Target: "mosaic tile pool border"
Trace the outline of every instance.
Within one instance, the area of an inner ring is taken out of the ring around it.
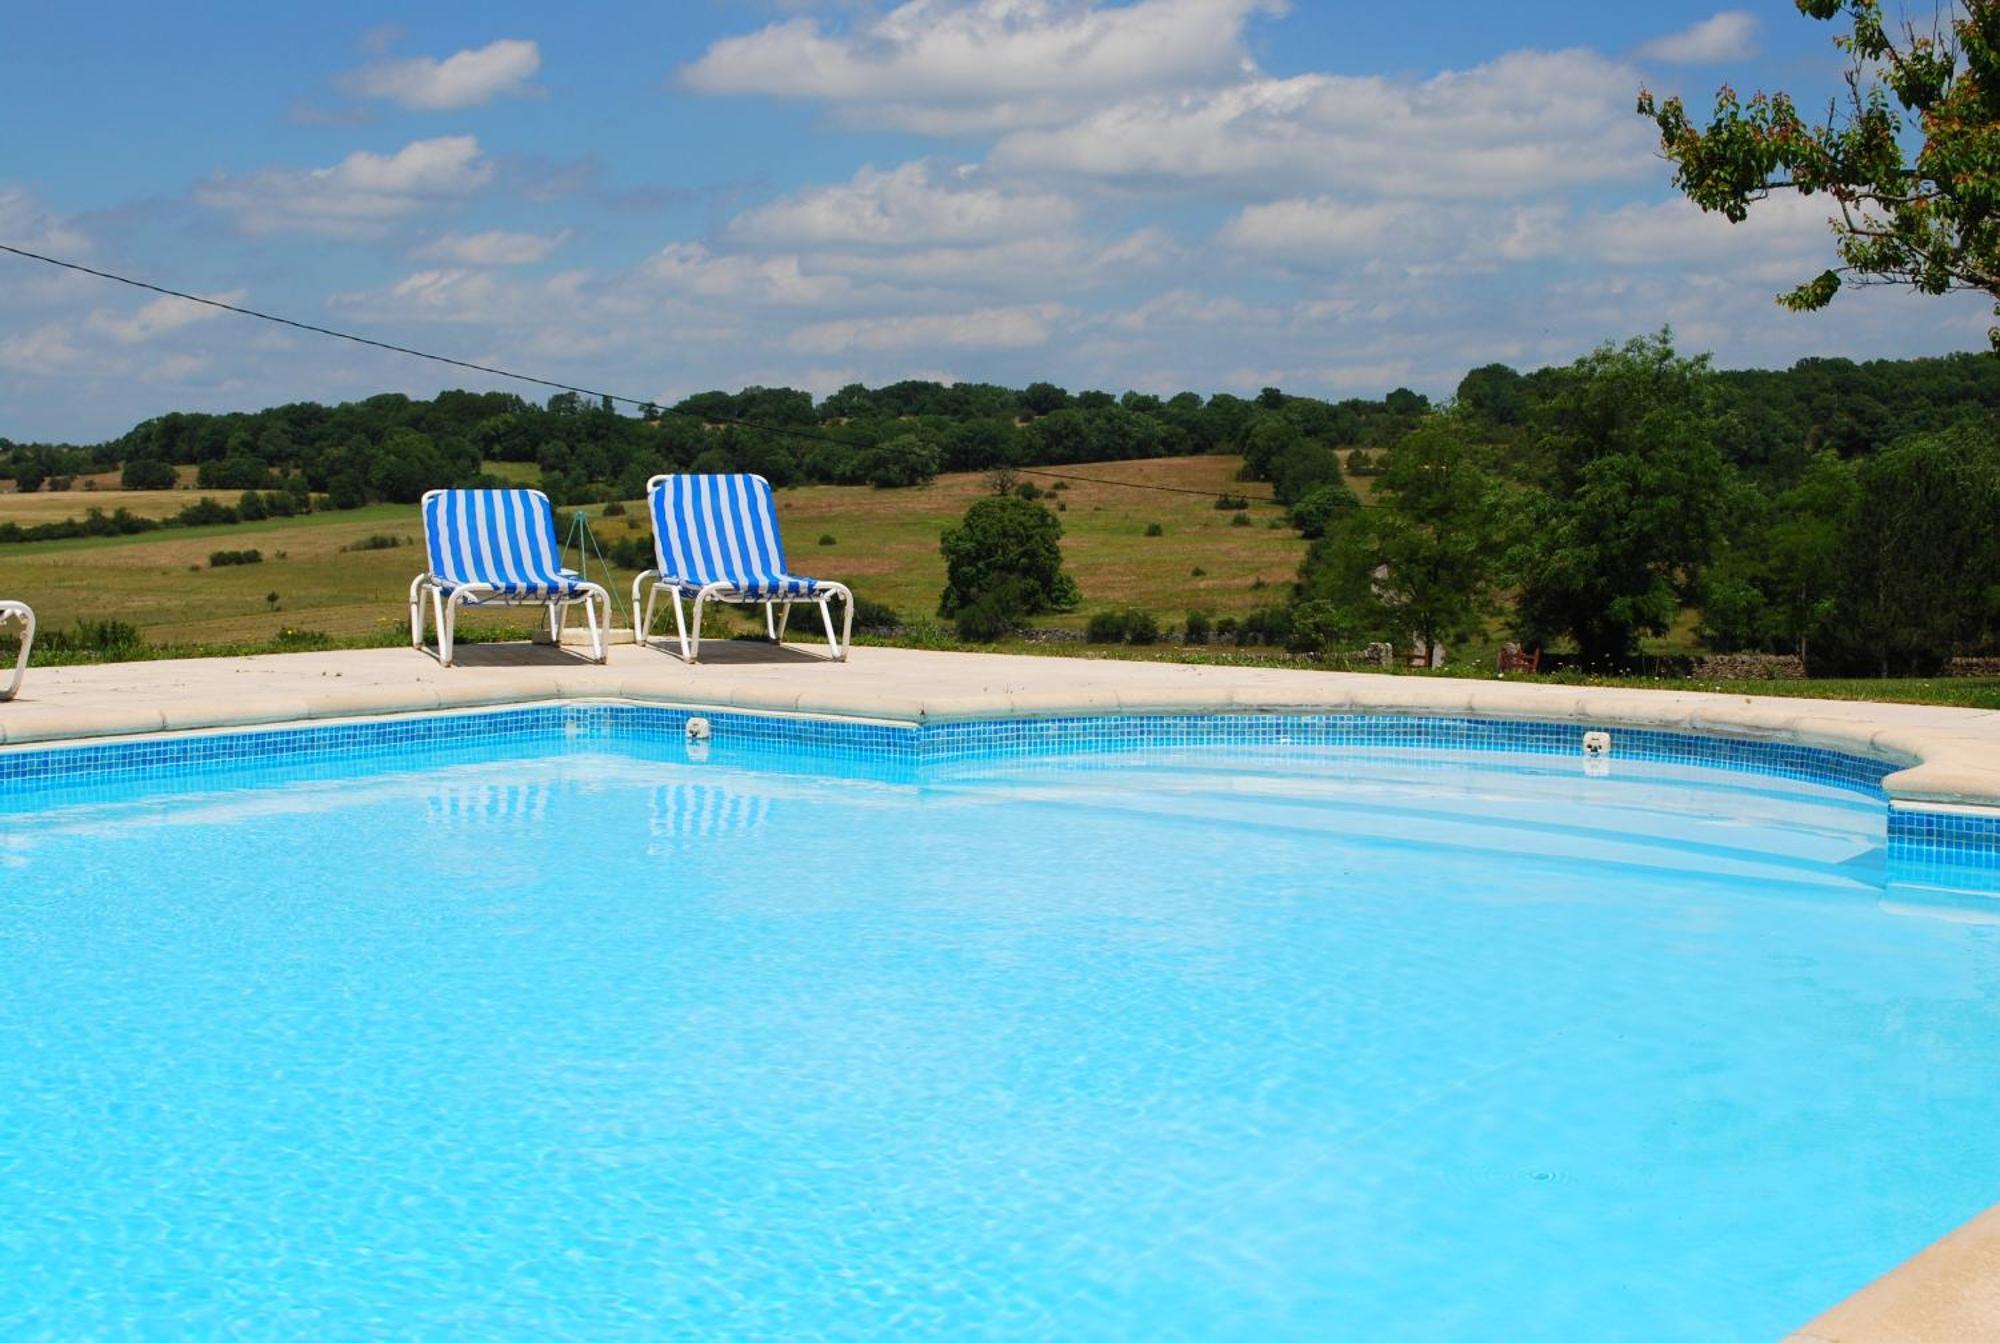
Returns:
[[[1574,757],[1581,753],[1582,726],[1562,722],[1351,713],[1234,713],[1102,715],[988,719],[912,724],[629,703],[565,702],[285,727],[180,734],[84,745],[0,750],[0,794],[48,791],[67,783],[181,777],[198,770],[448,746],[504,738],[516,743],[572,744],[619,739],[657,742],[683,739],[689,718],[707,717],[717,743],[781,748],[798,760],[900,764],[914,777],[991,760],[1226,745],[1499,752]],[[1900,765],[1839,751],[1779,742],[1646,729],[1613,729],[1612,759],[1699,766],[1843,789],[1886,802],[1881,780]],[[1889,809],[1890,858],[1952,870],[2000,871],[2000,817],[1900,806]]]

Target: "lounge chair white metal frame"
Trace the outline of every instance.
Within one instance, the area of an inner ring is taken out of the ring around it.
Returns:
[[[540,490],[431,490],[422,499],[428,569],[413,580],[408,597],[412,647],[424,649],[426,596],[437,628],[439,664],[453,666],[456,620],[461,607],[496,606],[544,606],[551,640],[560,647],[570,606],[582,605],[589,627],[593,662],[606,662],[604,636],[611,620],[607,589],[560,565],[561,547],[555,535],[552,504]],[[515,496],[530,503],[504,516],[479,510]],[[462,499],[465,506],[450,512],[432,502]]]
[[[37,626],[35,614],[31,607],[21,602],[0,600],[0,627],[14,621],[22,626],[19,651],[11,678],[4,691],[0,691],[0,703],[13,699],[20,689],[30,657]]]
[[[639,573],[633,583],[634,643],[648,645],[662,592],[671,596],[682,660],[698,662],[705,606],[712,602],[764,606],[767,635],[773,643],[782,643],[793,605],[806,601],[818,607],[831,661],[847,661],[855,606],[851,592],[844,584],[789,574],[769,483],[761,474],[706,475],[662,474],[648,480],[646,503],[654,534],[656,568]],[[673,482],[693,482],[672,520],[680,525],[670,534],[662,529],[662,494]],[[842,629],[836,637],[830,603],[837,598],[843,603]],[[692,622],[686,607],[692,601]]]

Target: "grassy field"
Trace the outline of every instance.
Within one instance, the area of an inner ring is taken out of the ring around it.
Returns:
[[[1269,487],[1236,483],[1239,458],[1192,457],[1138,462],[1099,463],[1051,470],[1126,484],[1100,484],[1024,475],[1042,487],[1061,485],[1046,501],[1060,509],[1066,564],[1081,588],[1085,603],[1074,613],[1038,618],[1036,624],[1078,628],[1097,610],[1132,607],[1153,611],[1163,624],[1179,625],[1192,608],[1227,615],[1282,601],[1303,557],[1304,544],[1293,531],[1264,525],[1284,514],[1274,506],[1251,509],[1252,526],[1231,526],[1235,513],[1217,510],[1210,498],[1131,488],[1131,483],[1189,490],[1267,494]],[[776,497],[793,568],[848,583],[858,595],[887,604],[905,617],[934,616],[945,577],[939,537],[987,489],[984,475],[944,475],[930,486],[898,490],[813,485],[782,491]],[[593,523],[602,539],[647,535],[648,523],[641,508],[630,504],[627,517],[599,518]],[[1154,522],[1164,535],[1145,535]]]
[[[42,490],[26,495],[10,489],[0,492],[0,522],[16,522],[25,526],[83,517],[88,509],[97,508],[108,514],[123,506],[136,516],[160,518],[176,514],[206,493],[224,503],[235,503],[235,493],[197,490],[191,488],[196,468],[190,466],[177,469],[183,484],[175,490],[125,490],[118,487],[120,476],[117,472],[77,477],[68,491]]]
[[[416,507],[387,505],[308,517],[118,537],[0,546],[0,594],[34,603],[46,630],[63,630],[81,619],[130,621],[161,651],[242,653],[302,646],[395,644],[406,637],[406,589],[423,562]],[[1283,600],[1305,549],[1292,530],[1265,525],[1279,510],[1257,506],[1244,515],[1214,509],[1208,497],[1129,488],[1135,484],[1258,495],[1267,487],[1237,484],[1235,457],[1198,457],[1056,468],[1107,483],[1070,481],[1050,496],[1061,508],[1066,558],[1086,598],[1079,611],[1037,622],[1080,629],[1094,611],[1132,606],[1153,612],[1163,626],[1179,626],[1191,608],[1229,616]],[[817,486],[781,491],[777,497],[795,569],[850,583],[859,594],[917,620],[933,615],[944,577],[938,537],[986,487],[984,476],[958,474],[913,491]],[[2000,709],[2000,678],[1708,682],[1566,677],[1564,681],[1743,694],[1887,700]],[[49,521],[121,504],[156,515],[177,512],[200,493],[99,491],[0,495],[0,520]],[[1260,649],[1011,644],[996,651],[1249,665],[1327,666]],[[647,534],[643,508],[633,500],[622,517],[588,509],[600,540]],[[524,630],[523,612],[467,612],[468,638]],[[1491,676],[1490,648],[1465,648],[1452,672],[1398,674]],[[262,563],[211,568],[212,551],[259,549]],[[499,463],[506,478],[533,483],[533,467]],[[957,647],[941,627],[926,632],[927,646]],[[749,627],[751,616],[723,616],[717,632]],[[623,602],[632,574],[619,570],[613,588]],[[393,548],[366,548],[381,537],[395,538]]]
[[[312,629],[343,640],[374,637],[404,622],[408,583],[424,562],[415,506],[374,506],[360,510],[228,526],[0,547],[0,592],[31,601],[47,628],[65,627],[80,619],[118,619],[138,625],[149,641],[178,645],[256,642],[285,627]],[[1082,609],[1049,622],[1079,627],[1093,610],[1136,605],[1177,626],[1194,607],[1225,615],[1283,600],[1305,546],[1290,529],[1264,526],[1279,510],[1251,509],[1252,526],[1237,527],[1205,497],[1133,489],[1123,485],[1069,482],[1051,498],[1061,506],[1067,560],[1086,597]],[[912,618],[933,615],[945,579],[938,537],[986,487],[982,475],[957,475],[918,489],[882,491],[861,487],[807,487],[779,492],[779,507],[795,569],[849,583],[857,593]],[[1234,482],[1237,458],[1199,457],[1064,468],[1073,474],[1195,490],[1263,492]],[[143,499],[159,513],[173,513],[199,495],[181,491],[0,495],[0,520],[42,521],[80,515],[83,508]],[[645,510],[634,500],[621,519],[589,508],[599,539],[646,535]],[[263,563],[210,569],[211,552],[255,548]],[[471,613],[472,623],[520,624],[519,613]],[[356,549],[377,535],[395,537],[397,549]],[[629,593],[630,571],[619,571],[614,590]],[[1148,523],[1159,523],[1165,535],[1146,537]]]

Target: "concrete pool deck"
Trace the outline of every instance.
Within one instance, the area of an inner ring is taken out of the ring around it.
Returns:
[[[1698,733],[1824,747],[1903,765],[1884,781],[1893,806],[2000,813],[2000,711],[1940,707],[1286,669],[856,648],[849,664],[828,664],[817,649],[712,642],[700,666],[629,642],[613,644],[607,665],[597,667],[554,647],[520,644],[463,646],[453,669],[410,647],[30,670],[18,700],[0,705],[0,751],[115,737],[577,700],[618,701],[913,723],[1007,716],[1272,710],[1463,716]],[[1790,1343],[1926,1343],[2000,1337],[2000,1208],[1961,1228],[1793,1335]]]

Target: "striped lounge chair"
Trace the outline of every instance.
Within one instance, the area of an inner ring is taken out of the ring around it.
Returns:
[[[851,592],[843,585],[789,573],[770,486],[761,475],[727,475],[659,475],[648,481],[647,500],[654,531],[656,568],[640,574],[634,582],[635,642],[648,643],[660,593],[671,594],[682,656],[690,664],[698,659],[704,605],[713,601],[765,605],[767,633],[774,642],[782,640],[792,604],[803,601],[817,604],[833,660],[845,661],[854,617]],[[844,606],[843,628],[836,638],[829,603],[837,597]],[[692,639],[683,605],[684,598],[693,602]]]
[[[442,666],[452,665],[456,616],[461,606],[506,605],[546,606],[551,638],[559,645],[569,606],[582,605],[589,623],[594,661],[604,662],[604,630],[609,622],[609,597],[605,589],[562,566],[551,501],[539,490],[430,490],[421,501],[429,569],[414,580],[409,591],[412,647],[423,648],[425,596],[429,597],[438,633],[438,656]]]
[[[26,604],[14,601],[0,601],[0,628],[11,622],[18,622],[22,628],[17,659],[11,679],[4,691],[0,691],[0,701],[7,701],[15,697],[22,683],[29,660],[36,629],[36,620],[33,610]]]

